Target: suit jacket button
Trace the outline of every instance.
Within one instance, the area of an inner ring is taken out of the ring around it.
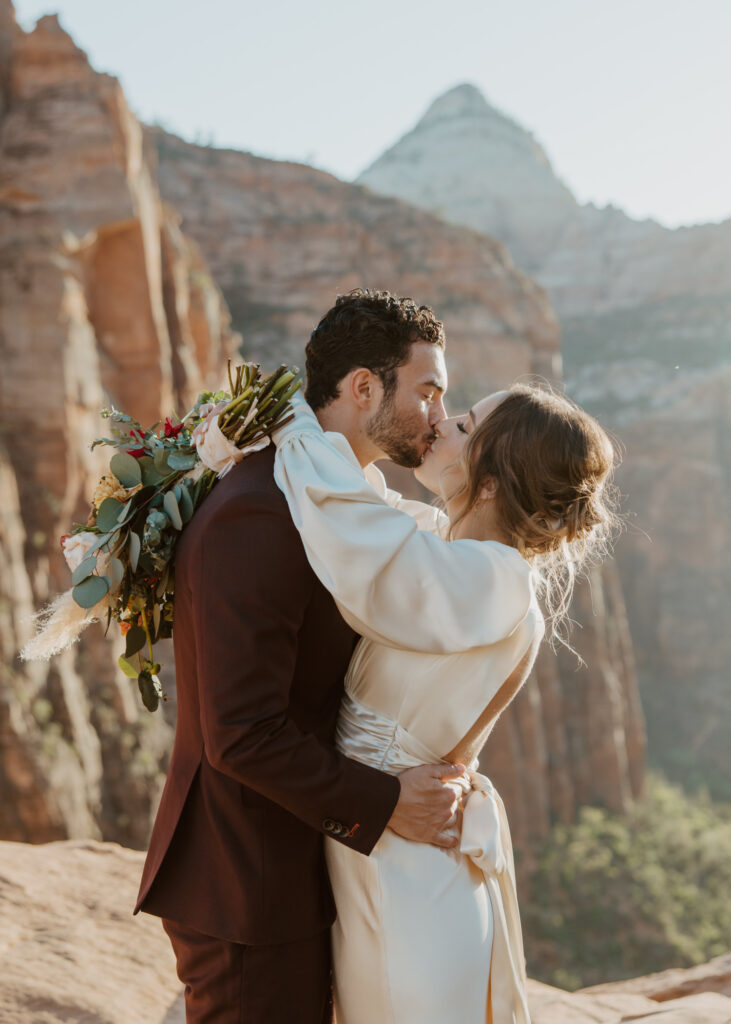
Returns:
[[[322,826],[325,831],[333,833],[338,825],[333,819],[327,818],[323,820]]]

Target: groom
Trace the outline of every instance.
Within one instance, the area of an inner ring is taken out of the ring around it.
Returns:
[[[455,797],[447,781],[460,773],[452,765],[423,766],[394,777],[344,757],[334,748],[334,732],[347,666],[357,639],[310,568],[286,503],[273,480],[274,445],[243,460],[220,482],[182,535],[176,559],[175,648],[178,711],[175,745],[135,908],[161,917],[177,958],[178,973],[185,986],[187,1022],[226,1024],[322,1024],[331,1020],[329,931],[335,912],[325,868],[322,839],[326,834],[367,856],[387,826],[409,839],[452,847]],[[445,416],[442,400],[446,385],[443,327],[430,309],[386,293],[358,290],[340,298],[314,331],[307,350],[307,397],[325,428],[343,433],[363,465],[385,456],[404,466],[418,466],[434,437],[434,424]]]

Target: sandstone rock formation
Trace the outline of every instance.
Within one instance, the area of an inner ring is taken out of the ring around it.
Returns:
[[[448,91],[433,102],[419,123],[358,176],[358,181],[379,194],[392,195],[435,213],[451,222],[461,224],[503,241],[518,265],[532,272],[554,249],[566,222],[574,212],[576,203],[568,188],[555,177],[545,151],[523,127],[488,104],[478,89],[466,83]],[[428,172],[424,169],[428,153]]]
[[[614,207],[580,206],[554,173],[542,149],[527,131],[497,112],[472,86],[459,86],[436,101],[418,125],[363,173],[358,180],[378,192],[414,202],[452,222],[477,226],[503,242],[517,262],[547,288],[561,321],[566,390],[616,432],[627,449],[618,480],[626,496],[630,530],[617,549],[650,727],[651,754],[674,778],[693,784],[704,781],[721,797],[731,796],[731,779],[722,757],[731,714],[727,682],[731,640],[724,625],[731,584],[731,557],[727,531],[731,470],[725,385],[731,360],[731,222],[669,230],[651,220],[635,221]]]
[[[3,305],[0,338],[4,369],[0,395],[8,477],[17,486],[17,505],[3,508],[3,556],[13,571],[2,582],[5,602],[20,598],[3,624],[2,776],[5,838],[31,840],[90,835],[144,845],[171,738],[161,718],[143,714],[129,683],[116,672],[111,644],[91,630],[80,648],[45,666],[18,666],[12,658],[28,633],[25,612],[68,584],[55,541],[72,517],[80,518],[104,456],[88,452],[88,442],[101,431],[95,411],[109,400],[149,422],[186,405],[202,383],[209,384],[235,343],[213,275],[221,285],[236,326],[246,330],[246,353],[270,365],[282,359],[300,362],[309,331],[337,292],[362,284],[413,294],[435,307],[448,323],[453,406],[528,372],[557,377],[561,367],[556,318],[543,290],[516,268],[500,243],[309,168],[195,146],[156,130],[145,139],[114,78],[96,73],[54,18],[43,18],[32,33],[22,33],[8,17],[8,0],[0,0],[9,31],[2,46],[3,118],[0,128],[0,293]],[[517,843],[546,832],[551,818],[569,819],[580,802],[593,799],[620,811],[641,789],[644,762],[642,724],[621,596],[611,572],[594,583],[605,609],[595,620],[587,598],[581,642],[589,667],[578,675],[545,652],[534,680],[501,724],[489,748],[490,769],[506,793]],[[42,395],[41,415],[29,400],[30,393]]]
[[[522,846],[528,838],[544,835],[552,821],[571,822],[578,807],[588,804],[601,805],[621,814],[643,790],[645,759],[644,718],[637,689],[633,650],[617,568],[611,561],[600,570],[592,570],[588,580],[577,588],[572,614],[581,626],[570,638],[584,663],[581,667],[575,655],[562,648],[555,654],[547,647],[540,652],[532,678],[497,724],[483,754],[483,767],[498,786],[509,812],[512,833]]]
[[[184,1005],[171,948],[158,920],[145,915],[131,916],[144,856],[113,844],[85,840],[34,846],[0,842],[0,908],[3,975],[0,985],[0,1021],[48,1024],[81,1020],[93,1024],[184,1024]],[[529,995],[533,1024],[620,1024],[621,1020],[665,1024],[727,1024],[731,1014],[731,997],[728,991],[728,957],[685,971],[672,971],[571,994],[530,980]]]
[[[157,148],[159,185],[164,198],[182,214],[184,230],[196,240],[228,303],[235,328],[245,334],[247,353],[265,360],[284,359],[302,362],[304,346],[320,316],[330,307],[336,294],[358,286],[382,287],[430,303],[447,322],[450,345],[450,392],[453,401],[464,400],[467,388],[496,388],[519,372],[556,376],[560,354],[555,317],[543,291],[526,275],[518,272],[502,246],[471,231],[450,226],[409,206],[379,197],[306,166],[263,159],[245,153],[199,147],[159,130],[151,130],[151,140]]]
[[[446,322],[450,379],[449,402],[453,409],[528,372],[556,378],[560,372],[559,340],[553,315],[542,291],[513,265],[503,248],[487,238],[445,224],[404,204],[375,196],[308,167],[270,161],[242,153],[201,148],[155,130],[161,192],[181,212],[185,228],[199,243],[232,309],[235,325],[246,335],[247,350],[269,363],[284,359],[300,362],[309,332],[337,293],[359,284],[382,287],[429,302]],[[594,578],[594,608],[586,590],[579,598],[584,629],[578,639],[588,668],[577,673],[575,659],[569,658],[559,667],[549,649],[542,653],[535,678],[496,729],[485,758],[506,799],[517,843],[546,833],[551,819],[569,820],[581,802],[600,802],[619,812],[641,791],[644,767],[644,729],[621,590],[612,569],[607,576]],[[413,487],[411,475],[383,467],[401,490]]]
[[[217,383],[225,357],[237,346],[224,304],[194,244],[181,233],[175,213],[161,203],[140,125],[131,115],[116,79],[96,73],[54,17],[44,17],[30,34],[17,28],[9,0],[0,0],[0,328],[3,507],[0,511],[0,652],[3,658],[0,696],[0,827],[4,838],[41,841],[56,837],[98,835],[144,845],[169,746],[170,731],[162,716],[148,718],[129,684],[114,667],[114,645],[93,628],[79,647],[48,664],[19,665],[15,656],[31,630],[30,612],[69,584],[57,541],[72,520],[85,520],[88,498],[106,462],[102,449],[90,454],[89,443],[104,432],[99,410],[111,402],[149,423],[187,405],[203,383]]]
[[[597,985],[581,990],[587,994],[592,995],[597,993],[623,991],[642,995],[660,1003],[683,998],[687,996],[707,992],[718,993],[731,999],[731,953],[713,958],[707,963],[692,967],[671,969],[626,981]]]
[[[0,842],[0,912],[3,923],[1,942],[4,975],[0,984],[0,1021],[40,1024],[75,1021],[146,1024],[184,1021],[184,1016],[166,1016],[180,992],[172,949],[158,919],[146,915],[132,916],[144,856],[116,845],[83,840],[39,846]]]

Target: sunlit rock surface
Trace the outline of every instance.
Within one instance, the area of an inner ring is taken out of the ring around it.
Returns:
[[[48,663],[20,665],[15,656],[32,631],[31,612],[70,584],[58,541],[74,520],[85,522],[93,486],[107,464],[103,449],[90,453],[90,441],[106,432],[98,411],[112,403],[150,424],[175,410],[182,413],[203,384],[217,384],[226,356],[235,350],[238,339],[229,331],[226,307],[194,243],[180,232],[177,215],[162,204],[140,126],[130,112],[116,79],[95,72],[54,16],[44,17],[30,34],[17,29],[8,0],[0,0],[0,390],[2,505],[0,509],[0,650],[0,835],[9,839],[40,841],[69,836],[98,836],[144,845],[169,752],[171,731],[163,716],[147,716],[131,686],[115,667],[115,645],[92,626],[78,648]]]
[[[0,985],[0,1020],[49,1024],[82,1020],[87,1024],[185,1024],[184,1005],[170,944],[157,918],[132,913],[144,856],[118,845],[87,840],[60,842],[37,846],[0,842],[0,908],[3,975]],[[529,981],[529,995],[533,1024],[616,1024],[627,1020],[665,1024],[726,1024],[731,1017],[729,976],[730,960],[728,956],[688,970],[677,970],[573,993]]]

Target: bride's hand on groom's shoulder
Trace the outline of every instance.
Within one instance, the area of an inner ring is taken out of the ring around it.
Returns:
[[[387,826],[406,839],[452,849],[459,841],[459,824],[458,815],[463,789],[456,780],[465,774],[464,765],[435,764],[420,766],[406,770],[398,775],[401,786],[400,798]]]

